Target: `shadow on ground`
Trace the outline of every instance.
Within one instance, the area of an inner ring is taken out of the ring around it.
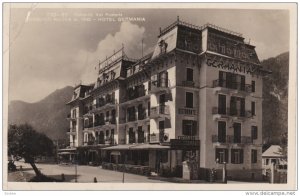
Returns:
[[[64,181],[62,175],[47,175],[47,177],[56,179],[57,180],[65,182],[71,182],[73,181],[74,183],[75,179],[75,175],[67,174],[64,175]],[[79,175],[77,175],[77,180],[78,178],[79,177],[81,176]]]

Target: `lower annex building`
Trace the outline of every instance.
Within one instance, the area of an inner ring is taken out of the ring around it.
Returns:
[[[98,78],[92,85],[75,85],[73,97],[67,104],[71,110],[69,117],[70,129],[67,134],[70,138],[70,148],[61,154],[77,154],[79,163],[84,164],[103,164],[108,162],[147,166],[156,173],[163,167],[167,167],[173,170],[181,166],[183,161],[189,157],[194,157],[199,168],[222,168],[222,163],[226,162],[229,174],[233,176],[242,173],[261,174],[262,134],[262,77],[269,72],[262,69],[255,50],[255,46],[245,42],[241,34],[234,32],[209,24],[200,27],[178,20],[164,29],[160,29],[157,43],[153,52],[140,59],[129,59],[122,48],[111,56],[99,64]]]

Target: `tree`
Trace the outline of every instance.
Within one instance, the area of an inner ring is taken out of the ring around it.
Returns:
[[[281,148],[280,153],[281,151],[282,156],[283,154],[285,158],[285,160],[287,160],[288,150],[288,132],[285,132],[281,134],[280,144]]]
[[[24,158],[25,162],[30,164],[34,171],[37,177],[42,175],[38,169],[35,164],[35,157],[40,156],[49,156],[53,155],[53,144],[52,140],[48,138],[45,134],[39,133],[34,130],[33,127],[28,124],[23,124],[19,125],[10,125],[8,131],[8,154],[13,156],[17,158]]]

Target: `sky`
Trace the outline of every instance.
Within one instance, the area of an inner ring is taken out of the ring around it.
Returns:
[[[99,62],[119,49],[124,45],[127,56],[133,58],[140,58],[142,54],[141,50],[143,46],[144,54],[151,52],[156,44],[159,28],[163,28],[174,22],[178,15],[182,21],[201,26],[210,23],[242,34],[246,41],[256,46],[256,51],[260,60],[275,56],[289,50],[289,12],[284,10],[206,9],[108,9],[91,8],[87,9],[73,9],[68,8],[56,9],[47,9],[34,6],[28,9],[14,8],[10,11],[9,29],[9,101],[20,100],[32,103],[42,99],[55,90],[80,83],[87,84],[95,81],[97,76],[95,68]],[[140,21],[127,21],[128,17],[140,18]],[[4,48],[5,53],[8,48]]]

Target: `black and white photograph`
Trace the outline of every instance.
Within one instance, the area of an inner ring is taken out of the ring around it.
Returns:
[[[3,10],[3,163],[2,190],[196,190],[296,190],[297,184],[296,82],[297,48],[297,3],[234,3],[50,3],[3,3]],[[285,195],[292,195],[296,193],[284,191]]]

